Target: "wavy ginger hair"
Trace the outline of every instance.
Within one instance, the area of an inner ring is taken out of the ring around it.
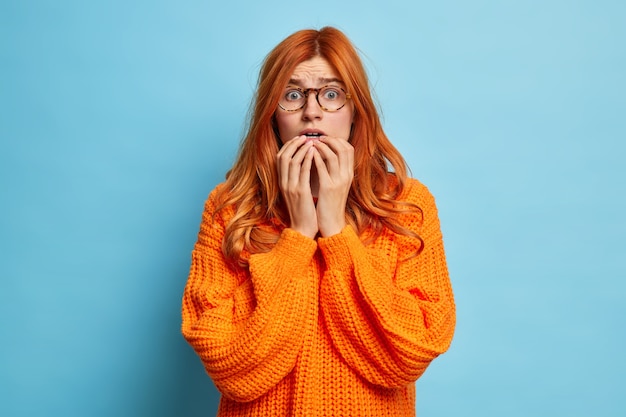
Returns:
[[[226,207],[234,207],[234,215],[226,226],[222,249],[227,260],[234,264],[247,265],[247,254],[269,251],[278,240],[278,233],[274,227],[259,227],[274,222],[285,227],[289,227],[289,216],[280,194],[276,158],[281,143],[273,120],[280,97],[298,64],[318,56],[324,58],[337,72],[351,95],[355,112],[350,142],[353,146],[355,159],[354,178],[346,206],[346,220],[362,237],[367,230],[366,242],[373,241],[386,227],[397,233],[418,238],[422,248],[424,244],[415,233],[402,227],[395,219],[399,213],[421,210],[416,206],[396,200],[404,186],[407,176],[407,166],[402,156],[385,135],[369,87],[367,75],[356,49],[342,32],[332,27],[326,27],[319,30],[303,30],[290,35],[274,48],[265,59],[261,69],[256,94],[250,110],[248,128],[235,163],[226,175],[225,185],[218,197],[218,205],[215,214]],[[397,180],[392,187],[387,181],[391,166]]]

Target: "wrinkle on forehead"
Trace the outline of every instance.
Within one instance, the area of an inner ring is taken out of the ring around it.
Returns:
[[[333,83],[338,83],[343,84],[343,82],[338,78],[327,78],[321,77],[317,79],[317,84],[320,85],[327,85]],[[288,85],[295,85],[299,87],[305,87],[305,82],[302,81],[298,79],[291,78],[288,83],[290,84]]]
[[[316,57],[300,63],[295,69],[289,81],[290,84],[294,84],[303,87],[308,87],[304,84],[312,84],[316,86],[322,86],[334,82],[342,83],[342,82],[338,75],[329,63],[324,59],[320,57]]]

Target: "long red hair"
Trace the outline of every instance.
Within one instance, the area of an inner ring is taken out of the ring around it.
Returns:
[[[386,227],[397,233],[420,238],[416,234],[400,226],[395,220],[398,214],[420,208],[396,200],[403,189],[407,175],[407,166],[399,151],[392,145],[383,131],[376,107],[370,91],[368,78],[358,53],[348,38],[338,29],[327,27],[318,30],[303,30],[290,35],[274,48],[265,59],[260,72],[256,94],[250,111],[248,128],[235,163],[226,176],[226,182],[218,199],[218,212],[226,207],[234,207],[234,214],[227,225],[222,246],[225,257],[231,262],[246,265],[248,254],[270,251],[279,237],[275,228],[259,226],[271,224],[289,227],[289,217],[281,200],[276,164],[279,142],[273,120],[280,96],[297,65],[316,56],[324,58],[337,72],[351,95],[355,111],[350,142],[354,146],[355,160],[354,178],[346,206],[346,220],[361,235],[367,235],[366,242],[375,239]],[[389,171],[395,172],[396,180],[389,184]]]

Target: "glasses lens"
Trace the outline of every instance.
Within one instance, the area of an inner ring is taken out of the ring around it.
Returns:
[[[285,90],[285,91],[279,103],[282,108],[289,111],[293,111],[298,109],[304,106],[306,99],[306,97],[303,91],[297,88],[289,88]]]
[[[341,88],[333,86],[326,86],[321,89],[318,96],[318,100],[321,106],[330,111],[335,111],[341,108],[345,104],[346,100],[346,94]]]

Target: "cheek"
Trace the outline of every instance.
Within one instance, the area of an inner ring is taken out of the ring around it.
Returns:
[[[351,102],[349,108],[347,108],[348,111],[346,117],[346,124],[348,133],[349,135],[352,131],[352,127],[354,122],[355,116],[355,112],[354,107]]]
[[[353,118],[351,114],[350,112],[350,114],[340,120],[338,120],[336,125],[341,134],[341,136],[348,138],[351,132],[352,128]]]
[[[284,142],[290,140],[296,136],[296,127],[295,129],[296,124],[293,120],[293,115],[289,114],[277,114],[275,118],[276,127],[281,140]]]

